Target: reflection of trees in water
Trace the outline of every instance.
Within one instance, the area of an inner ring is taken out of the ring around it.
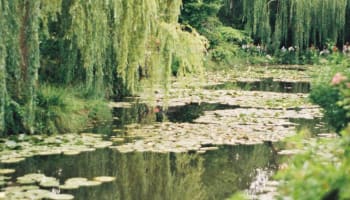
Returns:
[[[150,124],[156,121],[156,114],[155,114],[153,109],[145,104],[141,104],[137,103],[135,104],[129,108],[118,108],[114,109],[114,115],[118,117],[119,119],[116,124],[117,125],[121,127],[121,126],[134,123],[149,124]]]
[[[117,167],[120,171],[118,173],[119,177],[118,182],[122,187],[117,188],[118,192],[122,200],[143,199],[161,200],[168,199],[204,199],[204,194],[202,190],[201,179],[202,171],[202,160],[198,156],[185,154],[174,154],[134,153],[132,154],[123,154],[120,161],[118,162]]]
[[[156,153],[134,153],[122,154],[112,150],[97,150],[96,152],[84,153],[77,156],[61,156],[39,157],[30,158],[16,166],[16,176],[20,176],[26,174],[40,171],[48,176],[52,176],[60,178],[61,182],[72,177],[81,177],[92,178],[96,176],[114,176],[117,178],[115,182],[96,187],[81,188],[77,190],[69,191],[79,200],[137,200],[141,199],[164,200],[174,200],[178,199],[185,200],[199,199],[201,200],[224,199],[238,190],[247,189],[256,176],[257,169],[263,169],[275,163],[270,147],[266,145],[256,145],[254,146],[245,146],[223,147],[216,151],[210,151],[203,155],[192,154]]]
[[[203,182],[205,186],[205,190],[207,191],[207,199],[224,199],[239,190],[243,190],[248,188],[256,175],[257,171],[256,169],[273,167],[275,163],[274,156],[269,146],[265,145],[256,145],[252,146],[237,146],[222,148],[218,151],[209,152],[205,157],[204,167],[205,171],[203,174]]]
[[[96,176],[114,176],[117,178],[115,182],[97,187],[83,187],[77,190],[69,191],[74,195],[76,200],[129,200],[150,199],[154,200],[175,199],[179,199],[184,200],[189,199],[200,200],[205,199],[205,194],[201,183],[201,179],[203,171],[203,159],[197,155],[165,153],[137,153],[121,154],[112,150],[97,150],[99,151],[88,153],[84,153],[77,156],[56,156],[31,158],[18,165],[16,173],[17,176],[40,171],[48,176],[53,176],[60,178],[62,182],[67,179],[73,177],[81,177],[92,178]],[[61,176],[58,177],[58,171],[61,171]]]

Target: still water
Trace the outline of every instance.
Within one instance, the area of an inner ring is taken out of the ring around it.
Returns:
[[[61,191],[61,192],[73,194],[77,200],[168,200],[176,199],[187,200],[197,199],[199,200],[225,199],[237,191],[241,190],[250,189],[253,193],[255,188],[250,188],[251,184],[262,170],[269,174],[275,170],[277,165],[277,156],[272,150],[271,146],[267,144],[247,146],[221,146],[219,150],[206,152],[205,154],[200,154],[182,153],[178,154],[172,153],[130,153],[122,154],[115,150],[107,149],[98,150],[94,152],[83,153],[77,156],[66,156],[62,155],[52,156],[40,156],[29,158],[25,161],[17,165],[5,167],[12,167],[16,169],[16,173],[13,178],[30,173],[43,173],[48,176],[57,177],[62,183],[67,179],[73,177],[81,177],[92,178],[98,176],[115,176],[116,180],[111,183],[104,183],[103,185],[95,187],[83,187],[77,190]]]

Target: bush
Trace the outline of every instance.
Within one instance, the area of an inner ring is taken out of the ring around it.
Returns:
[[[321,85],[316,85],[312,90],[310,96],[311,101],[319,105],[324,109],[324,113],[326,121],[333,127],[334,127],[337,132],[341,131],[346,125],[349,120],[349,119],[346,115],[346,110],[341,106],[337,103],[341,100],[341,97],[339,89],[328,84],[319,84]]]
[[[110,112],[107,106],[102,102],[98,100],[89,100],[77,98],[75,94],[74,90],[70,89],[59,88],[50,86],[44,86],[39,89],[37,96],[37,105],[35,115],[36,124],[36,129],[38,133],[43,133],[47,134],[58,133],[74,132],[84,128],[89,120],[101,120],[110,117]]]
[[[350,116],[346,115],[349,110],[344,104],[347,104],[343,101],[348,98],[346,98],[346,94],[348,90],[345,82],[337,84],[331,83],[334,75],[340,72],[347,76],[349,81],[350,76],[350,72],[346,63],[348,62],[345,62],[341,64],[336,66],[335,64],[326,66],[318,73],[318,78],[313,82],[311,91],[310,96],[311,101],[321,106],[324,110],[325,118],[331,126],[333,126],[336,130],[338,132],[345,128],[347,124],[350,120]]]
[[[280,179],[284,182],[280,189],[280,193],[282,196],[300,200],[317,199],[329,200],[334,199],[350,199],[350,126],[349,122],[350,112],[350,74],[347,60],[343,60],[341,65],[330,65],[324,68],[319,74],[319,78],[315,81],[315,85],[312,90],[310,97],[314,102],[319,104],[325,111],[325,114],[328,120],[341,134],[340,138],[331,140],[319,138],[306,141],[301,139],[293,141],[305,152],[302,154],[296,155],[288,165],[287,169],[281,170],[276,177]],[[345,130],[341,131],[339,130],[347,126]]]
[[[279,188],[280,195],[289,197],[300,200],[319,199],[329,200],[338,199],[350,199],[350,193],[349,189],[350,185],[350,127],[348,129],[342,132],[342,138],[338,140],[320,139],[316,142],[309,144],[305,147],[305,142],[303,146],[304,148],[308,149],[305,153],[295,156],[289,164],[287,168],[278,172],[277,178],[283,180],[283,185]],[[300,140],[299,143],[304,142]]]

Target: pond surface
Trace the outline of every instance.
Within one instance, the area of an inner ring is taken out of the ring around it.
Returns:
[[[183,95],[183,99],[175,95],[173,99],[179,98],[177,104],[171,104],[166,110],[160,105],[149,106],[140,99],[136,99],[116,105],[112,111],[114,117],[112,121],[91,125],[84,132],[106,135],[105,139],[114,141],[114,147],[69,156],[65,155],[39,156],[30,157],[18,164],[0,164],[0,168],[11,168],[17,171],[11,175],[11,185],[16,185],[16,178],[29,173],[41,173],[51,177],[56,177],[62,185],[67,179],[75,177],[83,177],[91,180],[95,177],[102,176],[116,177],[115,181],[92,187],[81,187],[75,190],[66,190],[55,188],[48,188],[59,193],[72,194],[78,200],[149,200],[171,200],[176,199],[187,200],[207,200],[226,199],[238,191],[244,190],[252,196],[256,195],[277,169],[280,157],[277,152],[280,148],[272,141],[279,141],[282,137],[284,129],[287,133],[308,129],[313,133],[322,133],[330,131],[321,119],[311,117],[318,113],[318,109],[304,103],[305,94],[300,93],[308,93],[310,89],[310,83],[301,81],[297,82],[277,81],[271,78],[266,78],[259,81],[245,82],[241,81],[221,83],[207,86],[197,94]],[[194,150],[174,151],[169,145],[174,145],[176,150],[187,143],[197,146]],[[157,132],[158,141],[146,141],[144,132]],[[117,148],[128,144],[133,144],[135,148],[128,149],[124,152]],[[231,139],[235,142],[245,141],[229,147],[226,142]],[[224,143],[215,143],[215,139],[222,138]],[[155,149],[163,144],[164,148]],[[269,137],[269,134],[280,137]],[[299,94],[281,94],[283,93],[297,93]],[[194,97],[188,101],[188,96]],[[211,150],[201,150],[207,148]]]
[[[105,183],[101,186],[93,187],[83,187],[77,190],[63,191],[59,191],[72,194],[79,200],[115,200],[119,199],[126,200],[153,199],[152,200],[176,199],[189,200],[196,199],[200,200],[213,199],[225,199],[237,191],[248,189],[255,178],[263,171],[269,175],[276,169],[277,163],[277,156],[272,150],[271,146],[267,144],[262,145],[247,146],[221,146],[217,151],[210,151],[203,154],[179,153],[138,153],[138,152],[122,154],[115,150],[108,149],[98,150],[94,152],[83,153],[77,156],[65,156],[61,155],[53,156],[38,156],[30,158],[23,162],[14,166],[8,165],[4,167],[13,167],[17,170],[13,177],[22,176],[29,173],[43,173],[48,176],[57,177],[62,184],[66,179],[73,177],[85,177],[90,179],[97,176],[113,176],[117,179],[111,183]]]
[[[273,78],[265,78],[267,79],[262,79],[258,81],[246,81],[228,82],[221,84],[214,85],[205,87],[207,89],[212,89],[216,90],[221,89],[239,89],[251,91],[267,91],[271,92],[292,93],[309,93],[310,91],[310,83],[308,82],[300,82],[302,81],[296,82],[278,81],[271,79]]]

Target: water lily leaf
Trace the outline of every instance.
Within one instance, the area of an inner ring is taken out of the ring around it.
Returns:
[[[10,149],[16,149],[20,147],[17,142],[10,140],[5,142],[5,146]]]
[[[109,141],[103,141],[101,142],[100,142],[94,145],[94,148],[98,148],[97,149],[101,148],[105,148],[113,145],[113,142]]]
[[[84,184],[84,183],[88,181],[88,179],[86,178],[78,177],[74,177],[76,178],[71,178],[65,181],[65,185],[75,185],[80,186]]]
[[[68,151],[64,151],[63,154],[68,156],[72,156],[77,155],[81,153],[81,151],[75,150],[66,150]]]
[[[26,159],[22,157],[18,157],[16,158],[10,158],[5,160],[1,160],[1,163],[8,164],[13,164],[18,163],[25,160]]]
[[[98,186],[102,184],[102,182],[96,181],[87,181],[83,183],[82,184],[81,186],[87,187]]]
[[[21,177],[19,177],[17,178],[17,182],[21,184],[32,184],[41,182],[43,179],[48,178],[43,174],[38,174],[34,173],[32,174],[28,174]]]
[[[46,188],[53,187],[57,187],[59,186],[59,182],[56,178],[50,177],[47,177],[43,178],[40,182],[40,186]]]
[[[11,174],[15,172],[15,169],[0,169],[0,174],[4,175],[9,174]]]
[[[112,182],[116,180],[116,177],[104,176],[99,176],[101,177],[96,177],[92,179],[99,182]]]

